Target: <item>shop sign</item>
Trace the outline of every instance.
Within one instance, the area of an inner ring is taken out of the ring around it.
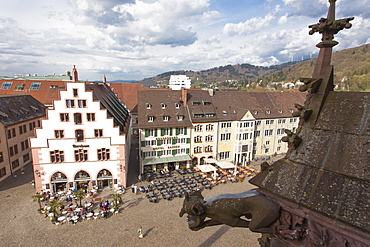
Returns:
[[[180,148],[180,146],[169,146],[168,149],[171,149]]]
[[[171,137],[157,137],[156,140],[160,140],[173,139],[178,139],[178,137],[173,137],[169,136]]]
[[[89,147],[89,145],[84,145],[80,144],[80,145],[73,144],[73,148],[82,148]]]

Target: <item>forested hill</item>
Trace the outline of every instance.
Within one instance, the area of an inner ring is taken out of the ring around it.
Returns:
[[[167,85],[171,75],[175,75],[184,74],[191,78],[192,82],[192,87],[198,88],[207,87],[233,87],[244,88],[249,84],[263,81],[262,85],[266,85],[272,82],[286,82],[290,81],[294,82],[303,77],[311,77],[316,62],[316,58],[306,60],[297,62],[291,62],[268,67],[256,66],[249,64],[226,65],[198,72],[194,71],[172,71],[160,74],[154,77],[145,79],[139,82],[149,85],[154,85],[158,84]],[[366,91],[370,90],[370,44],[366,44],[359,47],[343,50],[333,53],[332,62],[335,68],[334,83],[341,84],[341,88],[357,91]]]
[[[355,91],[366,91],[370,90],[370,44],[366,44],[361,46],[349,49],[343,50],[333,53],[332,60],[332,65],[334,65],[334,82],[337,84],[341,83],[346,85],[346,88]],[[296,81],[298,78],[311,77],[317,58],[313,58],[296,64],[273,73],[262,78],[264,82]]]
[[[256,66],[249,64],[242,64],[221,66],[206,70],[195,72],[197,71],[171,71],[160,74],[154,77],[148,78],[141,81],[143,84],[153,82],[159,84],[168,84],[169,79],[171,75],[187,75],[192,81],[192,85],[196,85],[201,84],[204,86],[213,85],[214,83],[218,83],[228,81],[246,81],[250,80],[254,81],[256,79],[264,76],[291,66],[299,62],[291,62],[267,67],[260,66]]]

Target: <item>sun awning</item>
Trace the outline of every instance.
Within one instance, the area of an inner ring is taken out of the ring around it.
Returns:
[[[164,157],[160,158],[144,159],[143,161],[143,165],[150,165],[163,163],[176,162],[192,160],[191,159],[189,155],[181,155],[179,156]]]
[[[216,164],[219,162],[215,159],[211,158],[208,158],[204,159],[205,162],[211,164]]]
[[[233,163],[229,162],[225,162],[227,161],[223,162],[218,162],[217,164],[220,168],[224,169],[235,168],[235,165]]]
[[[217,171],[217,168],[211,165],[198,165],[197,168],[198,168],[203,172],[209,172],[213,171],[213,172]]]

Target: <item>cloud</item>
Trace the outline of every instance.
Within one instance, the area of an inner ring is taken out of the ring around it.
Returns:
[[[370,17],[370,11],[365,11],[369,9],[370,4],[370,0],[366,0],[358,1],[354,2],[349,0],[344,0],[346,1],[340,1],[340,4],[337,4],[336,8],[337,12],[337,16],[340,18],[355,16],[360,16],[368,18]]]
[[[74,6],[75,11],[72,16],[79,24],[96,26],[101,34],[96,33],[90,36],[87,41],[89,46],[96,45],[99,47],[109,46],[115,49],[120,46],[135,45],[155,45],[182,46],[193,44],[197,39],[197,33],[192,28],[199,23],[209,23],[218,18],[218,12],[209,10],[209,0],[200,0],[196,1],[180,0],[175,1],[169,0],[161,0],[153,2],[146,2],[138,0],[134,1],[101,1],[80,0],[71,2]]]
[[[234,24],[230,23],[226,24],[223,30],[224,33],[231,36],[238,35],[247,35],[260,30],[268,26],[272,21],[276,19],[276,14],[279,10],[281,6],[277,5],[274,10],[270,12],[266,15],[263,17],[255,17],[248,20],[244,22],[241,22],[237,24]]]
[[[284,8],[285,7],[290,9],[290,14],[294,16],[301,16],[314,17],[321,16],[327,13],[327,9],[328,1],[326,0],[313,0],[309,1],[295,0],[282,0],[284,4]]]

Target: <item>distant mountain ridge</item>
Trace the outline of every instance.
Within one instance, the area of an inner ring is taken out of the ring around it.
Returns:
[[[160,74],[154,77],[144,79],[140,81],[144,86],[167,85],[171,75],[176,75],[183,74],[188,76],[192,81],[192,87],[198,88],[207,87],[232,87],[243,88],[248,84],[255,82],[261,82],[265,85],[271,82],[280,82],[295,81],[303,77],[311,77],[316,61],[316,57],[308,60],[284,63],[283,64],[266,67],[247,64],[227,65],[201,71],[171,71]],[[337,84],[343,84],[342,89],[358,91],[370,90],[370,48],[369,43],[358,47],[343,50],[333,53],[332,60],[335,70],[334,82]]]
[[[160,74],[154,77],[144,79],[139,82],[146,85],[153,83],[158,84],[168,84],[169,79],[171,75],[186,75],[192,80],[192,84],[211,84],[219,82],[228,81],[246,81],[256,79],[291,66],[299,62],[289,62],[278,65],[268,66],[270,67],[257,66],[249,64],[242,64],[221,66],[206,70],[196,72],[191,70],[187,71],[183,70],[179,71],[171,71]]]

